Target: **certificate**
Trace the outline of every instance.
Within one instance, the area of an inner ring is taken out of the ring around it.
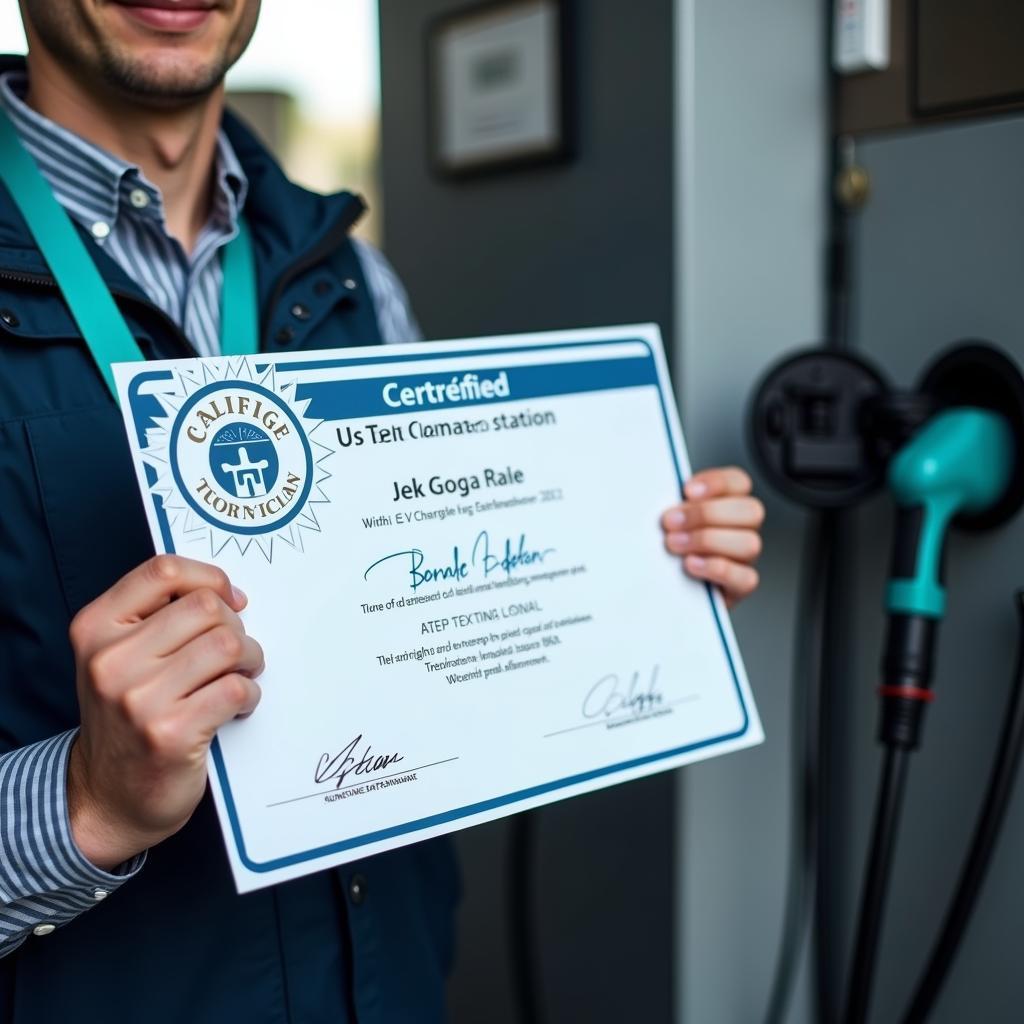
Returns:
[[[760,742],[761,727],[723,602],[712,588],[689,579],[664,547],[658,516],[678,499],[689,470],[657,328],[640,326],[400,346],[118,365],[116,376],[142,495],[156,549],[215,563],[249,596],[244,625],[266,650],[262,703],[250,718],[223,726],[210,749],[210,778],[236,883],[245,891]]]

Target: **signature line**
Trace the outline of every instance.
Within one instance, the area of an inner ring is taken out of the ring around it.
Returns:
[[[654,717],[658,717],[657,710],[640,715],[629,714],[613,718],[607,718],[559,730],[543,735],[544,739],[600,725],[616,724],[631,721],[642,721]],[[699,699],[697,693],[660,706],[663,710]]]
[[[339,792],[391,777],[403,775],[452,762],[459,759],[457,756],[436,762],[383,775],[379,775],[337,788],[333,788],[306,795],[274,802],[266,805],[267,808],[279,806],[323,795],[329,793]]]

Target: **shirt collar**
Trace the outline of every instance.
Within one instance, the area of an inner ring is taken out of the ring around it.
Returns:
[[[72,217],[91,230],[97,224],[104,224],[112,231],[120,215],[141,218],[155,218],[163,225],[163,204],[160,190],[147,179],[136,165],[130,164],[50,120],[28,106],[24,101],[28,80],[23,72],[11,71],[0,76],[0,105],[6,110],[23,144],[31,153],[58,200]],[[220,131],[217,138],[215,162],[216,183],[210,217],[212,223],[222,231],[234,233],[248,190],[247,177],[225,133]]]
[[[236,228],[248,194],[248,179],[234,150],[225,133],[222,131],[218,133],[216,155],[216,179],[217,185],[214,191],[214,200],[211,215],[213,219],[222,219],[225,226],[233,230]]]

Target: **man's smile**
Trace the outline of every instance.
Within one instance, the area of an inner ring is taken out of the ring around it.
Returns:
[[[150,29],[167,33],[188,33],[200,28],[207,22],[218,5],[215,0],[113,0],[114,6],[119,7],[127,18]]]

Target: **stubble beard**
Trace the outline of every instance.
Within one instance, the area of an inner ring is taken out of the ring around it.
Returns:
[[[235,54],[224,52],[202,65],[183,53],[179,59],[168,53],[158,62],[147,61],[126,52],[105,37],[72,5],[45,0],[29,0],[26,5],[42,43],[62,63],[77,70],[84,80],[100,81],[108,90],[133,100],[164,107],[200,101],[217,89],[244,46]]]
[[[118,52],[112,48],[101,46],[99,53],[99,70],[107,86],[120,94],[162,105],[193,102],[203,99],[220,86],[230,65],[229,61],[222,58],[212,65],[203,67],[189,66],[186,60],[177,65],[171,60],[162,67],[154,67],[146,62]]]

